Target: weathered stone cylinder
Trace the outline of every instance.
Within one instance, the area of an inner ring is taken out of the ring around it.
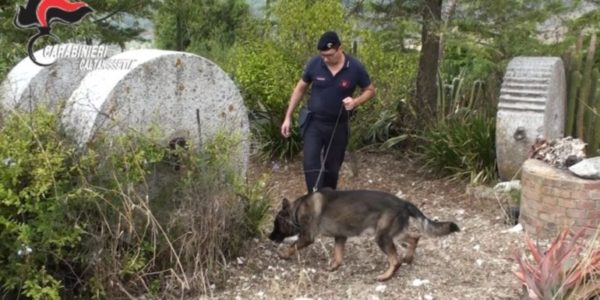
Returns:
[[[81,62],[82,58],[57,58],[45,57],[51,54],[44,50],[37,50],[34,55],[46,63],[54,61],[50,66],[44,67],[39,66],[33,63],[29,57],[24,58],[8,73],[6,78],[0,86],[0,104],[6,109],[17,109],[27,111],[31,111],[39,105],[43,105],[48,109],[52,111],[57,111],[57,104],[61,101],[65,101],[70,97],[72,92],[77,88],[84,77],[89,71],[81,67]],[[107,55],[113,55],[120,52],[116,46],[105,46]],[[67,51],[78,44],[72,44],[67,43],[54,46],[56,47],[63,47]]]
[[[219,133],[234,137],[239,141],[235,145],[233,161],[244,176],[247,170],[249,151],[249,123],[246,109],[241,96],[234,83],[223,70],[207,59],[188,53],[149,49],[129,51],[110,57],[115,60],[133,60],[131,67],[125,70],[98,70],[88,73],[68,100],[61,119],[66,129],[83,148],[100,130],[111,135],[132,131],[146,134],[154,125],[159,128],[165,138],[164,143],[183,139],[196,145],[210,140]]]
[[[498,166],[500,177],[504,180],[509,180],[517,177],[522,164],[527,158],[527,153],[538,136],[550,140],[563,137],[564,133],[566,92],[566,84],[564,67],[561,59],[557,57],[515,57],[509,64],[503,82],[498,107],[496,129],[496,149]]]

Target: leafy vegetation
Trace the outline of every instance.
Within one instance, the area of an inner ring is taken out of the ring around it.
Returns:
[[[22,295],[32,299],[89,298],[100,299],[144,294],[163,298],[167,295],[206,291],[211,284],[220,282],[221,259],[238,254],[246,238],[261,235],[271,201],[263,181],[246,184],[231,164],[231,150],[236,142],[235,137],[219,135],[199,152],[191,145],[187,148],[165,148],[138,134],[126,134],[109,143],[101,137],[82,155],[59,131],[56,116],[40,109],[30,115],[14,113],[7,118],[0,132],[0,156],[3,166],[0,171],[0,261],[4,267],[0,271],[0,291],[11,299]]]
[[[427,168],[431,169],[439,174],[456,178],[466,178],[475,183],[487,183],[496,179],[495,150],[495,120],[472,111],[464,110],[445,119],[424,130],[419,139],[423,141],[416,149],[416,154]]]
[[[236,31],[249,16],[249,8],[244,0],[221,0],[195,1],[167,0],[161,2],[154,15],[156,38],[155,43],[159,48],[196,53],[217,62],[224,62],[229,49],[234,43],[236,39]]]
[[[87,1],[97,13],[76,27],[57,25],[53,31],[64,41],[123,44],[139,37],[142,29],[136,22],[124,26],[126,18],[153,18],[158,48],[195,52],[220,64],[238,84],[248,108],[255,147],[265,156],[290,159],[303,147],[297,129],[288,140],[281,137],[279,128],[293,88],[301,76],[304,63],[316,52],[315,43],[324,30],[337,30],[347,53],[357,56],[365,65],[377,89],[377,97],[359,107],[352,121],[352,148],[376,146],[411,153],[436,174],[485,184],[496,179],[495,140],[495,109],[506,64],[515,56],[563,55],[572,44],[579,45],[572,57],[564,55],[569,72],[570,99],[586,98],[587,110],[571,101],[573,132],[577,115],[581,133],[584,124],[590,138],[600,103],[597,80],[588,82],[585,93],[580,92],[577,78],[598,76],[593,69],[600,60],[600,51],[586,51],[598,46],[592,37],[598,29],[600,9],[592,9],[581,17],[566,21],[561,41],[541,36],[542,23],[558,14],[575,10],[581,1],[512,0],[508,1],[371,1],[303,0],[269,1],[263,17],[252,17],[244,0],[176,1]],[[79,298],[100,299],[142,294],[160,298],[206,292],[209,286],[223,278],[219,268],[223,258],[239,254],[247,237],[261,235],[271,200],[264,179],[247,184],[230,165],[228,151],[236,137],[219,136],[200,151],[192,146],[170,149],[156,145],[157,138],[128,134],[109,144],[100,139],[85,154],[78,151],[57,127],[57,116],[39,110],[30,115],[13,114],[0,120],[0,277],[2,295],[38,299]],[[586,264],[569,264],[579,249],[562,234],[545,255],[529,245],[536,262],[521,261],[518,276],[538,297],[587,293],[594,274],[581,272]],[[0,79],[24,54],[28,34],[12,26],[15,7],[25,1],[10,0],[0,4]],[[431,105],[431,115],[423,118],[423,104]],[[442,3],[450,8],[436,15]],[[590,70],[575,76],[583,65]],[[577,280],[559,281],[577,275]],[[597,145],[600,136],[593,134]]]
[[[284,139],[279,130],[293,88],[301,76],[304,63],[312,56],[316,54],[316,41],[325,30],[337,30],[348,45],[351,40],[350,27],[345,19],[344,10],[339,1],[311,1],[307,3],[303,0],[291,0],[289,1],[277,1],[270,8],[269,13],[270,19],[250,23],[242,30],[244,38],[237,41],[235,45],[226,68],[239,84],[254,123],[253,132],[259,148],[267,155],[282,158],[290,158],[300,151],[300,135],[295,131],[290,138]]]
[[[352,121],[351,148],[357,148],[384,143],[399,136],[403,137],[407,134],[413,133],[415,127],[410,125],[416,119],[416,111],[412,97],[414,90],[414,83],[418,58],[415,52],[408,51],[404,52],[385,48],[394,46],[387,45],[388,37],[383,33],[366,31],[360,32],[361,42],[357,44],[356,54],[365,65],[377,89],[376,97],[370,101],[358,107]]]

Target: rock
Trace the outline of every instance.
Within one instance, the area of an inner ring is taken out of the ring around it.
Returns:
[[[378,292],[385,292],[385,291],[387,287],[386,285],[379,285],[374,289]]]
[[[571,166],[584,159],[586,155],[584,150],[586,145],[583,141],[569,137],[562,138],[549,141],[538,139],[532,147],[529,154],[529,158],[538,159],[560,169],[566,169]]]
[[[426,279],[422,280],[420,279],[416,279],[412,281],[411,285],[415,287],[417,287],[430,283],[430,281]]]
[[[404,199],[406,198],[406,196],[403,192],[403,191],[400,190],[394,195],[399,198]]]
[[[483,264],[485,262],[481,259],[477,259],[476,261],[476,265],[479,267],[481,267]]]
[[[517,225],[507,230],[501,232],[504,233],[521,233],[523,230],[523,228],[521,224],[517,224]]]
[[[600,157],[592,157],[594,158],[585,159],[578,163],[570,167],[569,166],[569,170],[577,176],[582,178],[589,179],[600,179]]]
[[[521,190],[521,187],[520,180],[512,180],[510,181],[500,182],[494,186],[494,190],[498,192],[503,192],[507,193],[513,190]]]

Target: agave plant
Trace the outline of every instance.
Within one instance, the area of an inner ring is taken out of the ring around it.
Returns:
[[[600,295],[600,287],[593,279],[600,269],[600,249],[594,249],[582,256],[583,245],[578,240],[585,234],[583,229],[573,235],[569,229],[565,228],[551,244],[547,250],[541,251],[527,235],[525,240],[527,248],[533,259],[526,259],[516,252],[514,256],[519,266],[518,270],[514,272],[517,277],[527,288],[530,299],[567,299],[576,292],[578,299],[591,299],[596,295]],[[580,295],[585,292],[585,296]]]

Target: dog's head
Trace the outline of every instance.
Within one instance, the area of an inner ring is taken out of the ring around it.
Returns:
[[[282,206],[276,217],[275,217],[273,230],[269,237],[270,240],[280,243],[287,237],[293,236],[299,233],[299,227],[295,223],[293,219],[293,210],[292,206],[287,198],[284,198],[282,202]]]

